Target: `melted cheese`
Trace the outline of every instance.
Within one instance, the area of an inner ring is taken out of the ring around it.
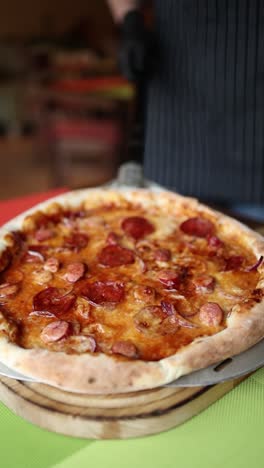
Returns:
[[[41,330],[53,320],[62,320],[70,322],[74,334],[93,336],[97,344],[97,351],[111,353],[112,346],[119,341],[127,341],[133,343],[138,351],[140,360],[157,360],[175,353],[181,347],[193,341],[197,337],[217,333],[226,326],[226,317],[231,313],[234,306],[241,306],[241,310],[245,310],[245,300],[251,296],[257,285],[259,276],[258,272],[245,273],[242,269],[231,273],[223,270],[224,258],[233,255],[243,255],[245,265],[252,265],[256,260],[250,251],[236,243],[230,243],[228,237],[221,238],[225,244],[223,252],[209,252],[206,239],[194,238],[181,232],[179,228],[180,219],[162,214],[159,208],[148,210],[138,205],[124,204],[124,206],[101,206],[81,217],[71,218],[62,216],[59,223],[48,223],[55,235],[50,239],[42,242],[35,241],[35,222],[28,222],[24,249],[33,244],[48,247],[42,254],[47,258],[54,257],[58,259],[60,267],[56,273],[44,272],[44,263],[38,262],[27,263],[22,253],[14,255],[11,265],[1,275],[1,282],[5,283],[7,276],[19,269],[24,276],[17,295],[1,299],[1,309],[5,316],[15,322],[19,328],[18,344],[26,348],[45,347],[57,351],[72,352],[67,343],[67,337],[48,345],[41,340]],[[62,288],[73,292],[79,297],[80,288],[86,281],[93,283],[97,281],[115,281],[124,284],[125,298],[121,303],[106,305],[89,305],[89,311],[82,315],[78,311],[78,303],[65,313],[61,313],[56,317],[49,317],[32,313],[34,296],[47,287]],[[150,306],[160,306],[162,301],[173,303],[175,308],[193,327],[179,326],[175,333],[159,333],[158,329],[146,328],[145,334],[136,326],[135,317],[143,308]],[[112,232],[116,233],[121,246],[131,249],[135,254],[135,260],[133,264],[110,268],[102,266],[98,263],[98,255],[106,244],[107,236]],[[124,218],[132,216],[142,216],[152,223],[155,229],[153,233],[136,242],[122,231],[121,224]],[[224,311],[224,319],[218,327],[209,327],[200,323],[198,313],[201,306],[207,302],[217,302]],[[86,275],[74,284],[70,284],[64,277],[68,264],[76,261],[86,264]],[[182,273],[181,281],[177,290],[166,289],[159,279],[159,275],[164,269]],[[65,247],[65,238],[74,232],[85,233],[89,239],[87,246],[81,249],[71,250]],[[207,275],[215,279],[215,288],[211,291],[196,291],[195,280],[202,275]],[[141,285],[152,287],[155,293],[151,303],[135,296],[134,291]],[[168,262],[156,261],[154,253],[157,248],[170,249],[172,256]]]

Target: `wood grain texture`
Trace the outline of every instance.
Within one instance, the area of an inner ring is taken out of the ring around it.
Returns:
[[[4,377],[0,377],[0,399],[4,404],[18,415],[40,427],[55,432],[70,436],[82,438],[107,439],[118,439],[145,436],[168,430],[186,421],[200,412],[239,384],[245,377],[210,387],[170,388],[163,388],[126,394],[98,396],[94,395],[83,395],[66,392],[46,385],[18,381]]]

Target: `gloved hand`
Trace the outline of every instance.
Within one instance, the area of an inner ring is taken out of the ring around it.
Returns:
[[[145,28],[143,16],[139,10],[130,10],[125,16],[120,26],[121,30],[121,40],[119,58],[119,63],[122,74],[130,81],[138,82],[149,73],[150,73],[153,66],[153,57],[152,53],[153,47],[153,36],[151,32]]]

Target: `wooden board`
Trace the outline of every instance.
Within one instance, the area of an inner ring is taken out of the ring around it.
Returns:
[[[209,387],[175,388],[168,388],[164,387],[146,391],[124,394],[102,396],[70,393],[42,384],[23,382],[1,376],[0,381],[0,400],[18,415],[42,428],[65,435],[83,438],[110,439],[137,437],[153,434],[171,429],[186,421],[206,408],[236,386],[246,377]]]

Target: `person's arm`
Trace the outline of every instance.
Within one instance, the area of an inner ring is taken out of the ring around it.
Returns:
[[[139,7],[139,0],[107,0],[107,2],[109,6],[112,13],[114,19],[117,23],[121,23],[128,12],[129,12],[133,10],[137,10]]]
[[[122,74],[130,81],[139,82],[151,68],[152,36],[145,26],[143,13],[140,7],[142,0],[107,0],[115,20],[119,27],[120,35],[119,65]]]

